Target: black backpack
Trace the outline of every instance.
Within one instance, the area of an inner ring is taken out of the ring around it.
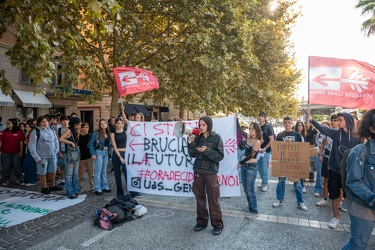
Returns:
[[[342,145],[340,145],[338,149],[339,153],[342,154],[343,157],[340,164],[340,171],[341,175],[342,189],[345,191],[347,187],[346,186],[347,167],[347,160],[349,155],[351,151],[351,148],[348,148]],[[365,164],[370,154],[370,147],[369,142],[368,140],[365,144],[366,149],[365,158]]]

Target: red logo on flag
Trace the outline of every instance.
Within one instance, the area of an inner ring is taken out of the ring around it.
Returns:
[[[318,57],[309,57],[309,104],[321,104],[337,106],[341,106],[347,108],[355,108],[370,109],[375,106],[375,101],[372,97],[375,90],[375,67],[367,63],[354,60],[352,60]]]
[[[117,87],[120,97],[127,95],[146,91],[159,88],[159,84],[155,76],[149,71],[137,68],[131,67],[118,67],[113,69]]]

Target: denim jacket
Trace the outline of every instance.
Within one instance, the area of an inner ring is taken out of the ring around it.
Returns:
[[[375,141],[374,137],[371,137],[370,142],[370,151],[365,165],[366,152],[366,148],[365,144],[360,144],[353,148],[349,154],[347,162],[346,185],[349,189],[347,189],[347,195],[355,202],[365,206],[375,211],[374,200],[375,202]]]
[[[97,139],[98,135],[98,131],[94,131],[92,135],[88,144],[88,146],[91,156],[94,155],[96,155],[96,150],[104,150],[105,137],[98,140],[99,144],[99,147],[96,149],[94,149],[94,143]],[[111,141],[110,140],[107,150],[108,153],[108,148],[110,147],[111,143]]]

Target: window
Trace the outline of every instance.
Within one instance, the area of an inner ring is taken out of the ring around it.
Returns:
[[[22,119],[24,116],[27,120],[30,119],[36,119],[37,117],[37,108],[33,108],[20,106],[17,106],[17,112],[16,114],[17,118]]]
[[[34,80],[27,77],[25,72],[24,70],[20,70],[20,81],[19,79],[20,84],[31,84],[33,81]]]

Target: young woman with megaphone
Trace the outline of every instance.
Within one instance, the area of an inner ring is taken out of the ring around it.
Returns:
[[[208,213],[210,216],[211,224],[214,228],[213,233],[215,235],[219,235],[224,227],[220,205],[218,199],[220,195],[220,186],[218,182],[217,174],[219,170],[219,163],[224,157],[223,142],[221,136],[213,131],[212,132],[213,122],[209,116],[204,116],[199,119],[199,128],[201,133],[199,135],[191,134],[188,138],[188,152],[190,156],[196,158],[193,165],[194,175],[193,192],[196,198],[197,204],[197,212],[196,225],[193,230],[197,232],[207,227],[208,223]],[[208,197],[209,213],[207,208],[206,201]]]

